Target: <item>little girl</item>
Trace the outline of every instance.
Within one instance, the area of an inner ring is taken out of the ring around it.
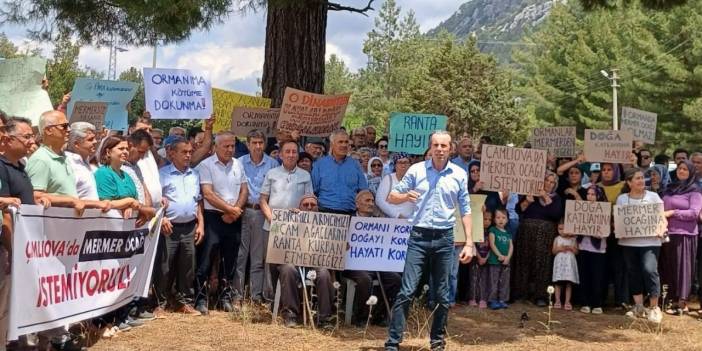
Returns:
[[[490,250],[490,246],[488,240],[488,230],[492,223],[492,213],[483,209],[483,219],[484,237],[483,242],[475,243],[477,248],[475,259],[471,260],[470,265],[470,275],[471,279],[470,292],[471,299],[468,304],[473,307],[477,306],[482,309],[487,308],[487,300],[489,292],[489,274],[487,262]]]
[[[577,257],[580,281],[579,288],[582,305],[580,311],[584,313],[602,314],[603,299],[606,286],[605,277],[606,265],[607,236],[601,237],[582,236],[581,235],[577,237],[578,247],[578,253]],[[593,185],[581,192],[586,201],[593,201],[608,202],[603,189],[599,186]]]
[[[553,273],[552,280],[555,284],[555,303],[553,307],[559,309],[561,308],[561,288],[565,284],[565,300],[564,309],[569,311],[572,310],[571,300],[572,290],[572,283],[578,284],[579,282],[576,255],[578,251],[578,245],[575,236],[565,233],[562,219],[558,226],[558,230],[559,236],[555,238],[553,245],[552,252],[555,256],[553,267]]]
[[[509,265],[513,252],[513,246],[511,236],[506,227],[509,220],[508,213],[505,208],[499,208],[494,211],[494,226],[490,227],[489,232],[489,237],[490,251],[488,259],[490,282],[490,286],[489,307],[494,310],[508,307],[506,302],[509,298],[509,294],[510,274]]]

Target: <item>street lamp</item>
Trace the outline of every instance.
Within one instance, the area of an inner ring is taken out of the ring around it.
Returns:
[[[618,69],[612,69],[612,73],[611,75],[605,70],[601,70],[600,73],[606,78],[612,81],[613,95],[613,108],[612,112],[613,116],[613,130],[618,130],[618,115],[617,92],[617,88],[620,86],[616,83],[619,78],[617,74]]]

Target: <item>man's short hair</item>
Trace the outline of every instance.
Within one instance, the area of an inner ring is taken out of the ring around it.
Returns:
[[[40,115],[39,122],[39,132],[43,137],[44,130],[49,126],[53,125],[56,121],[57,117],[56,115],[57,111],[53,110],[50,110],[45,112]]]
[[[257,129],[255,129],[250,131],[249,131],[246,137],[247,142],[249,142],[253,139],[255,138],[262,139],[265,143],[266,139],[266,135],[261,131]]]
[[[683,148],[677,148],[679,149],[675,149],[673,153],[673,157],[674,159],[676,155],[680,153],[685,153],[686,156],[689,156],[689,151]]]
[[[199,133],[203,132],[203,130],[201,127],[197,126],[190,128],[187,133],[187,139],[190,140],[194,139]]]
[[[164,133],[164,131],[162,129],[158,128],[153,128],[151,131],[152,135],[153,133],[157,133],[161,134],[162,137]]]
[[[654,163],[657,164],[665,165],[667,166],[670,160],[670,157],[664,154],[659,154],[654,157]]]
[[[236,135],[233,132],[229,131],[222,131],[215,136],[215,141],[214,139],[215,145],[219,145],[224,139],[236,139]]]
[[[32,127],[32,123],[29,119],[21,117],[10,117],[5,124],[5,129],[6,133],[10,134],[14,134],[19,124],[27,124],[30,128]]]
[[[166,145],[167,150],[173,150],[177,149],[178,145],[185,144],[190,144],[190,141],[182,137],[178,136],[171,136],[168,138],[172,138],[168,144]]]
[[[83,141],[87,137],[89,133],[96,134],[96,129],[94,125],[88,122],[82,121],[74,122],[70,127],[71,129],[69,135],[68,147],[72,148],[75,143]]]
[[[348,133],[344,130],[342,128],[331,133],[329,137],[331,143],[333,144],[338,136],[344,135],[348,137]]]
[[[295,145],[295,150],[298,151],[298,147],[299,149],[297,142],[296,142],[292,140],[285,140],[287,141],[283,141],[280,145],[280,149],[279,149],[281,152],[285,145],[291,143]]]
[[[152,136],[145,130],[141,129],[135,131],[129,135],[128,140],[128,141],[131,145],[136,146],[141,145],[145,140],[149,146],[149,147],[153,146],[153,140]]]
[[[169,130],[169,136],[176,135],[177,135],[176,132],[178,131],[182,131],[182,136],[185,136],[186,132],[185,128],[180,127],[176,126],[175,127],[171,127]]]

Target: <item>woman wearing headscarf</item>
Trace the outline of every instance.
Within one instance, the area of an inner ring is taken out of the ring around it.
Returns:
[[[480,179],[480,168],[481,166],[480,161],[473,160],[468,163],[468,190],[470,194],[475,194],[486,195],[485,208],[491,212],[499,207],[503,207],[502,201],[499,192],[483,190],[483,183]]]
[[[665,181],[664,174],[667,174],[667,171],[664,166],[660,165],[654,165],[645,171],[645,178],[647,181],[646,189],[650,191],[655,192],[662,196],[668,184]]]
[[[382,160],[378,157],[372,157],[367,164],[367,171],[366,175],[368,184],[368,188],[372,193],[375,197],[382,176],[383,164]]]
[[[394,168],[394,172],[383,177],[378,187],[375,199],[376,204],[380,210],[384,213],[386,217],[393,218],[409,218],[413,210],[414,204],[410,202],[406,202],[398,205],[390,204],[387,200],[388,195],[395,185],[400,182],[411,165],[410,156],[403,152],[393,153],[392,164]]]
[[[557,174],[547,170],[544,179],[544,186],[539,196],[520,196],[517,210],[521,215],[518,238],[515,242],[513,261],[512,288],[512,296],[516,299],[522,298],[533,299],[538,306],[546,306],[548,301],[547,288],[551,282],[552,266],[552,258],[551,251],[553,242],[557,235],[557,225],[563,214],[562,198],[555,193],[558,182]]]
[[[665,215],[668,220],[668,232],[670,241],[662,245],[661,252],[661,282],[669,287],[668,291],[669,301],[678,304],[666,310],[667,313],[681,315],[688,311],[687,304],[692,285],[692,280],[695,269],[695,258],[698,242],[698,219],[702,206],[702,195],[698,184],[699,176],[692,162],[686,160],[678,163],[676,171],[677,180],[667,188],[663,195]]]

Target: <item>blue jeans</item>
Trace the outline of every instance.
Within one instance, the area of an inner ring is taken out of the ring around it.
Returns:
[[[386,347],[398,347],[402,339],[406,319],[414,293],[417,289],[424,270],[429,269],[431,285],[430,289],[435,297],[436,308],[433,313],[433,320],[430,335],[431,346],[443,345],[450,301],[449,276],[451,272],[454,255],[453,229],[428,229],[413,227],[409,238],[404,270],[400,291],[396,298],[391,312],[391,316]]]

